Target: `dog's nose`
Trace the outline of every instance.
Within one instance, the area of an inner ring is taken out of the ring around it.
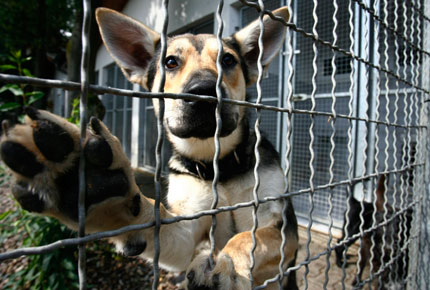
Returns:
[[[195,81],[190,84],[184,89],[184,93],[188,93],[198,95],[217,97],[216,88],[216,82],[211,80],[207,80],[205,81]],[[185,102],[190,105],[200,102],[197,100],[184,99],[184,103]],[[224,92],[222,88],[222,95],[224,95]]]

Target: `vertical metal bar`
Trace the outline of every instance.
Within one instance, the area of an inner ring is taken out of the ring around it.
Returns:
[[[404,172],[400,177],[400,199],[398,208],[402,209],[404,205],[405,199],[406,190],[407,184],[405,184],[405,176],[408,172]],[[397,257],[400,254],[402,246],[402,236],[405,229],[403,226],[403,217],[400,215],[398,219],[399,229],[397,233],[397,237],[396,241],[397,247],[399,253],[395,253]],[[406,141],[406,137],[402,138],[401,151],[401,156],[400,165],[403,169],[407,164],[406,156],[405,155],[407,147],[410,143]],[[403,91],[403,110],[404,114],[403,119],[403,124],[406,125],[408,121],[408,112],[407,89],[405,86],[402,91]],[[402,51],[403,53],[402,74],[404,79],[407,80],[407,47],[408,45],[406,41],[403,41],[404,47]],[[397,283],[401,283],[401,277],[399,277],[400,258],[396,258],[394,265],[394,271]],[[406,7],[402,1],[403,21],[403,28],[407,32],[406,22],[407,22],[407,13]],[[409,135],[406,130],[403,135]]]
[[[426,289],[430,283],[429,253],[430,241],[429,229],[430,203],[430,173],[429,168],[430,158],[429,113],[429,102],[422,102],[430,96],[421,93],[421,97],[420,124],[427,127],[424,129],[420,129],[420,148],[419,153],[420,160],[424,160],[425,164],[422,170],[420,177],[422,185],[422,192],[420,197],[421,201],[417,215],[422,218],[421,222],[418,226],[420,231],[418,253],[417,272],[419,275],[417,278],[418,285],[417,289]],[[421,72],[420,76],[421,86],[425,89],[430,89],[430,79],[427,72],[430,70],[430,56],[420,53]],[[418,40],[421,47],[430,47],[430,22],[423,19],[423,30],[418,32]],[[423,1],[422,11],[425,18],[430,17],[430,1]],[[418,5],[421,5],[421,1],[417,1]]]
[[[286,101],[286,106],[289,110],[286,119],[285,123],[287,131],[286,134],[285,164],[285,169],[284,173],[286,184],[285,192],[288,192],[290,190],[289,181],[289,177],[291,169],[291,165],[290,158],[292,146],[291,147],[292,139],[291,141],[292,131],[292,113],[293,81],[294,72],[293,61],[294,54],[293,45],[293,35],[291,30],[288,30],[287,38],[288,66],[288,78],[287,82],[288,90],[288,95]],[[283,213],[282,217],[283,221],[281,232],[282,240],[280,250],[281,255],[281,259],[279,265],[279,278],[278,283],[279,289],[282,289],[282,284],[284,277],[285,249],[287,242],[285,233],[288,222],[286,212],[289,202],[292,202],[292,200],[284,200],[283,209]],[[294,15],[291,4],[291,0],[289,0],[288,6],[289,10],[289,15]]]
[[[408,289],[418,289],[418,280],[419,278],[418,273],[419,253],[418,249],[419,245],[419,237],[409,247],[409,274],[412,275],[408,285]],[[421,178],[423,172],[422,167],[414,168],[413,181],[413,199],[414,201],[419,199],[424,187],[422,187],[423,181]],[[411,223],[410,236],[419,236],[419,231],[422,220],[420,214],[421,202],[413,208],[412,220]],[[416,20],[416,25],[417,29],[413,34],[412,42],[416,41],[417,48],[420,48],[422,44],[421,41],[421,24],[419,11],[421,8],[421,1],[417,0],[415,13],[411,18]],[[415,85],[419,85],[419,79],[420,71],[419,71],[421,60],[421,53],[417,51],[417,56],[415,60],[415,53],[412,51],[413,75],[413,81]],[[420,100],[419,96],[420,94],[418,91],[414,93],[414,106],[413,110],[416,124],[420,124],[419,111],[420,107],[419,104]],[[422,135],[421,132],[422,128],[417,131],[416,141],[417,140],[415,160],[422,160],[422,154],[425,149],[421,147],[420,140]]]
[[[219,168],[218,163],[220,155],[220,136],[222,128],[221,110],[222,108],[222,91],[221,87],[223,75],[223,69],[221,63],[222,58],[224,53],[223,50],[222,34],[223,32],[223,20],[221,15],[224,3],[224,1],[220,0],[218,5],[217,12],[218,29],[217,36],[218,52],[216,61],[217,71],[218,72],[216,86],[216,91],[218,103],[217,104],[215,113],[216,123],[216,128],[214,136],[214,141],[215,151],[213,160],[214,176],[212,184],[213,200],[211,207],[213,210],[217,207],[219,195],[218,196],[217,186],[219,179]],[[212,215],[212,223],[209,234],[211,248],[211,252],[209,258],[211,270],[214,266],[214,260],[213,260],[216,247],[214,234],[215,234],[216,225],[217,225],[216,215]]]
[[[349,238],[349,233],[348,229],[350,222],[349,218],[350,206],[350,201],[353,196],[353,185],[351,181],[354,175],[353,158],[353,146],[352,141],[353,122],[351,119],[347,119],[349,123],[347,137],[348,135],[348,179],[350,180],[350,184],[347,187],[347,206],[345,214],[345,223],[344,225],[345,237]],[[356,63],[351,59],[351,72],[349,76],[350,84],[349,91],[350,99],[348,104],[349,112],[349,117],[354,116],[354,104],[355,96],[354,92],[355,90],[354,86],[355,82],[355,73]],[[352,1],[348,5],[349,19],[349,25],[350,31],[349,38],[351,43],[350,48],[351,53],[354,53],[355,46],[354,11],[354,5]],[[343,252],[342,259],[343,260],[342,267],[342,279],[341,281],[343,290],[347,289],[345,283],[346,275],[346,257],[347,259],[346,248]]]
[[[128,102],[132,100],[126,97],[122,97],[123,99],[123,104],[122,109],[123,113],[122,124],[122,146],[125,153],[127,154],[128,150],[130,150],[130,145],[127,138],[128,129],[130,125],[130,124],[127,123],[127,116],[128,112],[127,107]],[[123,84],[120,85],[124,87],[125,88],[127,88],[127,79],[123,77]]]
[[[117,95],[112,95],[112,132],[116,133],[117,131],[118,121],[117,123],[118,118],[117,101],[117,99],[120,97]],[[114,87],[118,86],[117,83],[118,78],[118,74],[119,68],[118,69],[116,65],[114,65],[113,70],[113,82],[112,86]]]
[[[142,115],[145,116],[141,110],[141,104],[146,100],[139,98],[132,98],[131,125],[131,156],[130,160],[133,167],[138,167],[140,158],[139,153],[140,142],[145,141],[139,133],[141,127],[143,123],[140,119]],[[139,89],[138,84],[133,84],[133,90],[138,91]]]
[[[64,112],[64,116],[65,118],[69,118],[71,114],[72,95],[72,92],[68,90],[65,90],[65,95]]]
[[[251,231],[252,237],[252,246],[250,256],[250,279],[252,286],[254,281],[252,275],[255,264],[254,253],[257,246],[257,243],[255,235],[258,227],[258,220],[257,213],[259,205],[258,192],[259,187],[260,183],[260,177],[258,171],[260,164],[260,159],[259,146],[261,142],[261,133],[259,128],[261,120],[261,113],[260,109],[256,109],[256,116],[255,127],[256,141],[254,149],[255,161],[254,172],[255,184],[253,190],[254,206],[252,214],[253,220],[253,226]],[[263,22],[264,12],[265,8],[262,0],[258,0],[258,3],[260,10],[259,18],[260,32],[258,40],[259,53],[257,61],[258,75],[256,84],[257,94],[256,104],[260,104],[262,99],[262,89],[261,84],[263,76],[263,71],[262,60],[264,53],[263,37],[264,31],[264,20]]]
[[[399,82],[397,78],[395,82],[395,87],[394,114],[394,118],[393,122],[396,123],[398,122],[399,106],[399,98],[400,100],[399,91]],[[396,127],[393,130],[393,166],[396,170],[399,168],[397,156],[397,136]],[[395,37],[394,44],[395,53],[396,73],[398,75],[400,75],[400,65],[398,64],[400,60],[399,49],[399,41],[397,37]],[[389,264],[391,264],[391,269],[394,270],[390,272],[390,283],[395,282],[397,278],[395,271],[395,264],[394,266],[395,258],[395,252],[391,251]],[[397,32],[398,28],[398,21],[399,17],[398,13],[399,9],[399,5],[397,1],[394,1],[394,27]],[[396,185],[397,183],[397,174],[393,175],[394,182],[393,205],[394,208],[397,207],[397,197],[398,189]],[[396,243],[395,238],[393,232],[391,239],[390,248],[393,249]]]
[[[429,252],[430,238],[429,234],[430,198],[430,173],[429,168],[430,158],[429,113],[429,102],[422,102],[430,96],[421,92],[420,103],[421,103],[420,118],[420,124],[427,127],[424,129],[420,129],[420,136],[419,141],[420,147],[418,152],[420,160],[424,160],[425,164],[420,175],[420,179],[422,186],[422,190],[420,198],[421,202],[419,206],[417,215],[422,219],[420,224],[418,225],[420,234],[419,238],[418,257],[416,266],[418,275],[417,279],[418,285],[417,289],[426,289],[430,283]],[[430,70],[430,56],[420,53],[421,72],[420,76],[421,86],[425,89],[430,89],[430,79],[427,72]],[[423,29],[421,34],[421,26],[419,26],[418,41],[420,47],[430,47],[430,22],[423,19]],[[430,1],[424,1],[422,8],[424,18],[430,16]],[[421,1],[417,1],[418,5],[421,5]]]
[[[80,147],[79,174],[79,190],[78,209],[79,225],[78,236],[81,237],[85,236],[85,197],[86,191],[85,168],[84,143],[86,138],[87,120],[87,102],[89,81],[88,72],[90,47],[89,46],[89,38],[91,15],[91,4],[89,0],[83,0],[83,10],[82,41],[82,53],[80,73],[81,75],[81,88],[80,111],[80,134],[81,132]],[[82,290],[86,289],[86,259],[85,244],[83,244],[78,247],[79,252],[78,255],[78,264],[79,288]]]
[[[314,184],[313,179],[315,175],[314,163],[315,157],[313,146],[314,146],[314,134],[313,130],[315,124],[314,115],[310,115],[311,123],[309,129],[310,140],[309,147],[310,156],[309,165],[310,170],[309,185],[310,186],[309,199],[310,207],[308,213],[308,222],[307,233],[306,252],[305,261],[309,260],[310,256],[311,232],[313,221],[312,215],[314,207],[314,202],[313,198],[314,194]],[[318,50],[316,42],[312,42],[314,55],[312,63],[313,69],[312,81],[311,104],[311,111],[315,111],[316,103],[315,97],[317,89],[317,84],[316,80],[318,71],[317,58],[318,60]],[[317,13],[318,1],[314,0],[313,3],[313,16],[314,22],[312,30],[312,34],[318,37],[317,27],[318,23],[318,17]],[[308,289],[308,283],[307,276],[309,273],[309,268],[307,263],[305,269],[304,277],[305,289]]]
[[[336,68],[337,70],[335,59],[336,61],[336,54],[333,50],[333,55],[331,61],[332,72],[331,77],[332,86],[331,95],[332,101],[331,108],[331,112],[333,116],[329,121],[330,121],[332,132],[330,139],[331,148],[329,154],[330,161],[329,172],[329,182],[330,184],[334,182],[334,171],[333,171],[335,163],[334,153],[336,144],[335,145],[336,129],[336,94],[335,96],[336,88]],[[326,256],[326,260],[325,281],[323,287],[326,290],[329,280],[330,263],[331,251],[331,244],[333,237],[332,235],[333,219],[332,215],[333,211],[333,194],[334,188],[329,188],[329,199],[328,197],[329,208],[328,212],[329,224],[328,230],[329,236],[327,242],[328,253]],[[334,12],[332,18],[334,26],[332,34],[333,38],[333,46],[337,46],[337,36],[338,20],[337,22],[338,5],[336,0],[333,1]]]
[[[408,66],[407,60],[408,60],[407,50],[408,46],[411,54],[410,59],[411,76],[413,76],[413,61],[412,63],[413,55],[413,50],[407,41],[409,28],[408,25],[408,5],[403,1],[403,15],[404,19],[403,24],[405,40],[404,59],[404,65],[403,74],[405,79],[408,80],[408,74],[407,70]],[[411,171],[407,170],[402,177],[402,199],[400,209],[403,209],[407,207],[409,198],[410,186],[409,182],[411,177]],[[409,166],[411,162],[412,143],[411,128],[407,129],[407,136],[404,143],[402,156],[404,167]],[[408,241],[407,230],[407,211],[399,217],[400,223],[399,238],[400,248],[403,252],[403,247]],[[406,85],[404,88],[404,103],[405,107],[404,122],[405,125],[412,125],[412,95],[409,99]],[[400,279],[401,285],[406,285],[407,278],[406,256],[404,252],[396,262],[399,267],[403,267],[402,271],[403,275]],[[411,19],[410,34],[411,38],[413,38],[413,19]],[[410,82],[414,82],[412,78]]]
[[[389,123],[390,102],[389,91],[389,75],[385,73],[385,83],[384,81],[385,89],[384,95],[385,97],[385,122]],[[389,154],[388,150],[389,146],[389,130],[388,126],[384,126],[385,130],[385,137],[384,142],[385,148],[384,153],[385,157],[384,162],[384,171],[389,170]],[[384,39],[384,67],[389,70],[389,58],[388,51],[389,47],[388,40],[388,30],[385,30]],[[385,261],[387,238],[387,234],[386,227],[384,227],[383,230],[382,244],[381,247],[383,250],[380,259],[380,265],[383,266]],[[388,207],[387,208],[388,199],[386,196],[383,203],[384,212],[383,217],[383,222],[386,223],[387,221]],[[384,22],[388,24],[388,1],[384,1],[383,12],[384,18]],[[382,278],[382,274],[378,278],[378,284],[382,285],[383,281]],[[385,180],[385,188],[388,188],[388,180]]]
[[[164,133],[163,123],[165,106],[163,98],[159,98],[159,111],[157,117],[157,128],[158,134],[156,146],[156,166],[154,179],[155,187],[155,192],[154,215],[155,220],[154,235],[154,256],[153,263],[154,281],[152,287],[153,290],[157,289],[159,282],[160,272],[158,263],[160,254],[160,245],[159,236],[161,224],[160,215],[161,187],[160,183],[162,166],[161,157],[162,148]],[[169,0],[163,0],[164,22],[160,40],[161,46],[159,64],[159,69],[161,77],[159,86],[157,92],[164,92],[165,78],[166,78],[165,73],[164,61],[166,57],[167,45],[167,31],[169,18],[168,15],[168,8]]]
[[[360,75],[360,82],[362,81],[365,83],[359,85],[364,88],[359,95],[359,117],[360,117],[366,120],[359,123],[359,132],[358,136],[359,140],[365,141],[358,143],[358,150],[361,150],[358,155],[361,153],[361,163],[357,162],[359,171],[355,174],[365,176],[367,167],[367,154],[368,144],[367,140],[368,128],[367,130],[368,122],[368,111],[369,107],[368,103],[369,91],[369,67],[362,62],[359,67]],[[363,59],[368,60],[369,58],[369,15],[363,12],[361,16],[363,23],[361,27],[364,32],[363,40],[360,44],[361,48],[361,54]],[[363,183],[357,184],[361,187],[362,193],[360,200],[361,207],[360,216],[360,238],[364,237],[364,203],[366,188],[366,181],[361,182]],[[363,258],[361,255],[362,247],[362,243],[360,243],[360,248],[358,253],[357,268],[357,273],[363,271],[360,264]],[[356,282],[360,282],[358,275],[356,276]]]
[[[380,104],[380,78],[378,69],[371,68],[369,72],[370,76],[372,92],[371,109],[371,120],[379,120],[380,116],[379,112]],[[379,135],[379,126],[374,123],[370,123],[370,129],[373,133],[374,139],[372,143],[372,135],[369,141],[372,145],[369,151],[369,156],[375,156],[369,158],[368,169],[368,173],[373,171],[377,173],[379,172],[379,159],[380,155],[379,144],[380,140]],[[370,37],[371,44],[369,58],[372,63],[379,64],[380,60],[379,51],[379,41],[380,27],[378,21],[372,20],[368,28],[374,27],[373,32]],[[378,257],[375,257],[375,248],[380,245],[376,244],[374,233],[371,237],[370,257],[369,262],[370,267],[369,276],[369,286],[371,289],[374,278],[374,273],[377,269],[374,268],[374,260]],[[372,205],[373,209],[372,218],[372,227],[376,229],[378,225],[377,214],[377,208],[376,204],[377,200],[376,186],[370,186],[369,188],[372,194]],[[379,0],[374,1],[374,9],[375,13],[379,13]],[[379,182],[377,177],[371,184],[372,185]],[[385,266],[382,262],[381,267]],[[375,176],[379,177],[379,173]]]

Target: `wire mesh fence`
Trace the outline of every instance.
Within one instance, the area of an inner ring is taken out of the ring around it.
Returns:
[[[86,97],[89,91],[94,94],[159,100],[160,113],[157,117],[158,136],[155,151],[155,189],[154,220],[148,223],[128,226],[115,230],[85,235],[85,158],[80,158],[79,237],[39,247],[18,249],[0,254],[0,260],[11,259],[26,255],[40,254],[70,245],[79,245],[79,278],[81,290],[86,288],[85,261],[85,243],[138,230],[153,228],[155,253],[153,258],[154,278],[153,289],[157,289],[160,272],[158,262],[160,251],[159,230],[165,225],[207,216],[212,216],[212,224],[208,239],[211,245],[210,260],[216,251],[214,233],[217,226],[217,215],[224,212],[233,212],[242,208],[253,208],[253,225],[252,232],[253,248],[249,254],[252,269],[254,265],[254,251],[257,245],[256,232],[258,227],[257,210],[263,204],[293,196],[296,214],[306,227],[305,254],[303,259],[287,269],[283,268],[285,237],[283,237],[278,275],[253,288],[260,289],[279,283],[291,272],[304,268],[303,289],[315,288],[309,276],[309,270],[321,256],[326,258],[323,287],[328,288],[332,263],[329,257],[339,253],[343,289],[347,288],[346,281],[347,254],[343,247],[358,239],[359,243],[358,259],[355,265],[357,272],[354,287],[392,287],[399,284],[402,289],[426,289],[430,275],[427,265],[429,254],[428,224],[430,147],[427,133],[430,80],[426,72],[430,67],[429,54],[429,1],[402,1],[398,0],[350,1],[239,1],[248,10],[244,12],[244,22],[248,23],[247,17],[258,17],[260,21],[259,59],[265,51],[261,40],[264,33],[263,16],[268,15],[288,28],[286,41],[276,68],[265,78],[260,60],[258,78],[255,88],[248,89],[251,96],[247,102],[222,98],[221,85],[223,70],[221,65],[224,1],[220,0],[216,11],[218,48],[217,63],[218,74],[217,97],[188,94],[164,93],[165,75],[163,61],[166,55],[169,0],[164,0],[161,6],[164,18],[159,67],[162,79],[158,92],[142,92],[88,84],[88,44],[90,9],[91,2],[84,2],[84,22],[82,36],[83,50],[82,54],[81,83],[41,79],[0,74],[0,82],[26,84],[81,91],[81,145],[85,142],[87,124]],[[164,99],[185,99],[217,103],[216,119],[213,190],[213,202],[210,209],[192,214],[164,219],[160,217],[162,160]],[[218,197],[221,116],[220,109],[223,103],[246,107],[252,110],[251,120],[257,136],[255,151],[255,182],[252,200],[229,206],[218,206]],[[268,137],[280,153],[288,188],[280,196],[260,198],[258,192],[260,178],[258,171],[261,162],[258,148],[261,138],[260,127],[269,130]],[[312,256],[310,249],[313,243],[311,230],[315,223],[324,223],[328,232],[325,249]],[[287,5],[293,18],[288,22],[270,12],[282,4]],[[336,241],[332,234],[337,229],[343,229],[343,239]],[[366,264],[370,268],[366,277],[360,276]],[[380,199],[381,187],[384,198]]]

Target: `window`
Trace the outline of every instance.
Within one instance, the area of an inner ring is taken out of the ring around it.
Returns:
[[[282,107],[281,106],[281,91],[280,82],[281,56],[278,56],[270,65],[268,71],[268,75],[265,76],[261,83],[262,89],[262,104]],[[260,128],[263,134],[275,147],[279,152],[280,148],[280,142],[281,122],[281,114],[273,111],[263,110],[261,113],[261,119]],[[241,11],[241,23],[243,27],[258,18],[259,14],[254,8],[246,6]],[[274,10],[282,5],[280,0],[269,0],[264,2],[265,8],[269,10]],[[256,86],[254,85],[247,89],[248,100],[252,102],[256,102],[257,96]],[[249,109],[250,124],[251,128],[254,128],[256,117],[256,113],[255,109]]]
[[[122,144],[124,152],[130,157],[131,153],[131,133],[132,99],[127,97],[110,95],[109,94],[102,96],[102,102],[105,107],[106,111],[104,119],[104,122],[115,136],[119,138]],[[117,88],[132,89],[132,85],[124,76],[117,65],[113,64],[104,68],[104,73],[103,75],[104,79],[103,83],[105,85]]]

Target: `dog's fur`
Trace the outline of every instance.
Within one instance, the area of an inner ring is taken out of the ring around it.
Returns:
[[[251,208],[243,208],[218,214],[215,232],[216,249],[215,266],[209,266],[207,243],[211,222],[211,216],[161,226],[160,234],[161,252],[160,265],[171,271],[187,271],[186,286],[190,289],[251,289],[250,276],[252,275],[256,286],[279,274],[282,216],[286,215],[287,221],[284,234],[286,238],[284,269],[294,264],[298,245],[297,221],[289,198],[261,204],[257,213],[259,224],[256,234],[255,268],[250,274],[251,229],[253,225]],[[73,229],[77,229],[79,130],[73,125],[47,112],[28,109],[26,124],[5,128],[1,143],[2,160],[12,169],[16,178],[13,193],[24,208],[55,217]],[[165,205],[161,205],[161,218],[172,218],[176,216],[193,214],[210,208],[213,201],[212,191],[215,121],[215,105],[201,101],[165,99],[164,123],[167,136],[174,148],[170,163],[169,186]],[[86,233],[115,229],[123,226],[151,222],[154,216],[154,200],[141,195],[134,179],[133,172],[117,138],[110,133],[104,124],[92,117],[85,146],[87,191],[86,206]],[[96,16],[105,45],[128,79],[153,92],[159,91],[161,75],[158,69],[160,46],[160,35],[143,24],[117,12],[102,8],[97,10]],[[217,190],[219,195],[218,206],[227,206],[249,201],[253,199],[255,157],[253,151],[256,140],[255,134],[249,130],[245,107],[223,104],[221,109],[222,127],[220,141],[221,145],[219,165],[220,172]],[[215,35],[185,35],[168,38],[166,65],[166,80],[164,91],[170,93],[187,93],[216,96],[216,58],[219,49]],[[246,100],[246,87],[255,82],[258,72],[257,68],[259,25],[258,20],[229,37],[223,39],[224,54],[221,60],[224,72],[221,87],[222,97],[237,100]],[[284,179],[276,151],[264,137],[259,149],[261,155],[259,197],[278,196],[285,191]],[[150,261],[154,255],[153,228],[128,233],[110,239],[125,255],[139,255]],[[285,26],[266,16],[262,64],[265,69],[281,48],[285,34]],[[285,289],[297,289],[293,271],[283,282]],[[288,20],[288,8],[277,9],[274,14]],[[159,115],[159,101],[154,99],[155,112]],[[267,289],[278,288],[274,282]]]
[[[378,285],[378,289],[395,289],[396,285],[406,277],[405,268],[407,271],[408,263],[408,250],[401,252],[401,249],[405,243],[405,234],[408,239],[412,216],[412,210],[407,210],[404,214],[396,217],[385,226],[379,227],[365,234],[361,239],[360,254],[361,257],[356,277],[353,281],[353,285],[357,285],[361,282],[363,271],[366,266],[369,262],[373,251],[372,267],[373,265],[373,272],[378,272],[381,266],[381,257],[384,264],[388,264],[393,256],[399,256],[396,260],[391,262],[391,266],[383,271],[380,275],[382,284]],[[380,175],[376,191],[376,200],[375,205],[370,202],[359,202],[353,196],[350,200],[350,205],[348,229],[348,234],[346,237],[346,212],[342,236],[338,241],[338,243],[360,232],[360,228],[366,230],[372,227],[374,223],[379,224],[391,218],[395,212],[392,206],[386,202],[386,198],[385,194],[387,181],[385,175]],[[336,248],[336,263],[341,268],[343,264],[343,255],[347,248],[359,238],[357,237],[347,242],[344,246],[340,246]],[[363,210],[363,227],[359,216]],[[400,231],[401,239],[397,239]]]

